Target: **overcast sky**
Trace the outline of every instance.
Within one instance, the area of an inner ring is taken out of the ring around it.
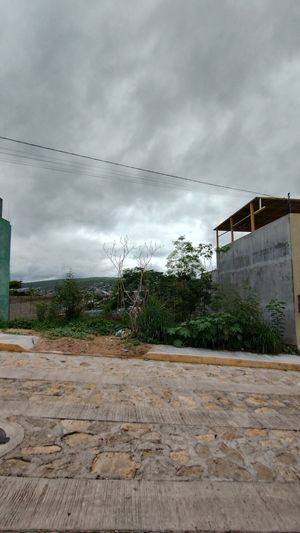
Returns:
[[[216,183],[282,196],[288,193],[300,198],[300,1],[293,0],[0,0],[0,135]],[[194,242],[213,242],[215,226],[254,196],[135,172],[65,156],[61,156],[0,141],[0,195],[4,200],[4,216],[12,222],[12,278],[27,280],[60,277],[71,267],[77,276],[109,275],[113,272],[103,252],[103,244],[125,235],[133,242],[154,241],[162,245],[152,265],[162,269],[173,240],[183,233]]]

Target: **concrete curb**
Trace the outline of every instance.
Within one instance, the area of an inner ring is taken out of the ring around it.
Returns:
[[[144,360],[151,360],[169,362],[201,364],[224,366],[233,366],[251,368],[271,369],[280,370],[300,371],[300,356],[299,359],[299,363],[293,363],[274,361],[268,361],[249,359],[241,359],[232,357],[223,357],[207,355],[198,355],[178,354],[155,352],[149,352],[142,357]]]
[[[147,360],[166,362],[170,362],[194,364],[201,364],[223,366],[232,366],[248,368],[272,369],[286,371],[300,371],[300,356],[299,359],[299,363],[292,363],[275,361],[266,361],[250,359],[241,359],[232,357],[228,358],[218,356],[206,355],[201,355],[177,354],[158,352],[148,352],[144,354],[131,355],[93,354],[75,354],[71,352],[45,351],[36,350],[29,353],[34,354],[48,354],[60,356],[69,356],[73,357],[80,356],[95,357],[116,358],[124,360],[133,359],[149,361]],[[273,359],[277,359],[275,355]]]
[[[24,348],[17,344],[4,343],[0,343],[0,353],[1,351],[14,352],[23,352],[28,351],[24,349]]]
[[[21,352],[28,351],[32,350],[37,343],[39,338],[35,335],[13,334],[7,333],[0,331],[0,351],[17,352]]]

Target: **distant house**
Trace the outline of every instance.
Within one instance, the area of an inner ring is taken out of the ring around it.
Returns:
[[[285,316],[286,320],[285,331],[285,341],[300,348],[300,199],[290,199],[257,197],[229,217],[215,228],[217,240],[217,270],[216,277],[219,283],[241,289],[247,284],[256,290],[264,307],[272,299],[277,299],[286,303]],[[230,245],[224,247],[220,246],[220,239],[226,233],[230,233]],[[237,232],[249,233],[235,241]]]

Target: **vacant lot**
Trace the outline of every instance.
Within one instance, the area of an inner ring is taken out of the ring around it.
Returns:
[[[300,531],[300,373],[212,366],[54,354],[16,354],[1,352],[0,360],[0,428],[7,422],[24,431],[24,438],[16,447],[0,458],[0,531],[102,531],[106,530],[141,531]]]

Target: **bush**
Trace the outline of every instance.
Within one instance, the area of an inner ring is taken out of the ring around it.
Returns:
[[[48,305],[46,303],[42,302],[36,305],[36,309],[37,317],[38,321],[42,322],[46,321],[47,313],[48,309]]]
[[[173,275],[168,275],[153,270],[145,271],[142,280],[142,288],[140,288],[141,272],[139,268],[125,270],[122,279],[122,283],[125,291],[124,298],[125,309],[129,309],[136,291],[140,290],[141,300],[146,302],[149,297],[154,297],[161,302],[164,302],[166,308],[169,309],[176,322],[179,323],[192,317],[196,312],[200,313],[204,313],[210,304],[212,292],[212,281],[211,274],[207,272],[203,272],[200,278],[195,279],[179,278]],[[112,299],[105,307],[105,312],[110,312],[118,307],[118,292],[116,285]]]
[[[168,330],[169,339],[176,345],[208,348],[215,349],[240,350],[262,353],[266,353],[277,354],[282,348],[281,335],[274,327],[259,317],[251,321],[250,325],[245,323],[243,314],[238,310],[236,314],[226,313],[227,312],[212,313],[183,323],[179,326]]]
[[[0,328],[31,329],[47,333],[50,337],[55,338],[68,336],[76,338],[84,338],[90,335],[100,336],[103,335],[114,335],[118,329],[125,327],[122,322],[114,320],[107,320],[97,317],[87,317],[80,319],[66,322],[62,319],[58,319],[50,321],[24,320],[22,319],[6,321],[0,321]]]
[[[103,335],[111,335],[116,333],[116,331],[123,327],[123,324],[117,321],[107,320],[97,317],[92,317],[83,319],[53,324],[53,327],[48,327],[48,335],[53,338],[63,337],[67,336],[75,338],[84,338],[90,335],[100,336]]]
[[[166,338],[167,329],[172,323],[171,317],[166,308],[156,297],[150,297],[144,305],[137,318],[136,325],[136,332],[139,339],[145,342],[163,342]]]
[[[80,316],[82,309],[82,296],[79,283],[75,280],[72,272],[70,271],[67,275],[63,283],[56,288],[56,301],[57,305],[61,307],[64,313],[65,319],[68,320],[76,319]]]
[[[58,317],[57,309],[54,301],[49,304],[45,303],[46,302],[41,302],[36,305],[37,320],[41,323],[51,323],[55,321],[57,321]]]
[[[0,328],[5,329],[11,328],[14,329],[34,329],[35,322],[34,320],[26,319],[13,319],[15,320],[1,321],[0,322]]]
[[[179,326],[169,329],[168,332],[170,339],[178,345],[178,341],[183,345],[188,345],[198,347],[226,349],[235,349],[240,345],[242,330],[235,317],[228,313],[212,313],[183,323]]]
[[[212,301],[211,310],[218,312],[223,311],[229,313],[235,317],[242,330],[242,342],[238,349],[249,351],[264,353],[279,353],[283,348],[284,318],[284,303],[273,299],[265,308],[270,317],[269,322],[265,319],[258,295],[249,285],[245,285],[242,290],[242,294],[232,287],[225,287],[216,285]]]
[[[264,320],[258,322],[255,326],[255,330],[252,334],[251,338],[245,342],[245,346],[251,351],[262,353],[278,354],[283,348],[282,337],[280,331],[274,328],[272,324],[270,324]]]

